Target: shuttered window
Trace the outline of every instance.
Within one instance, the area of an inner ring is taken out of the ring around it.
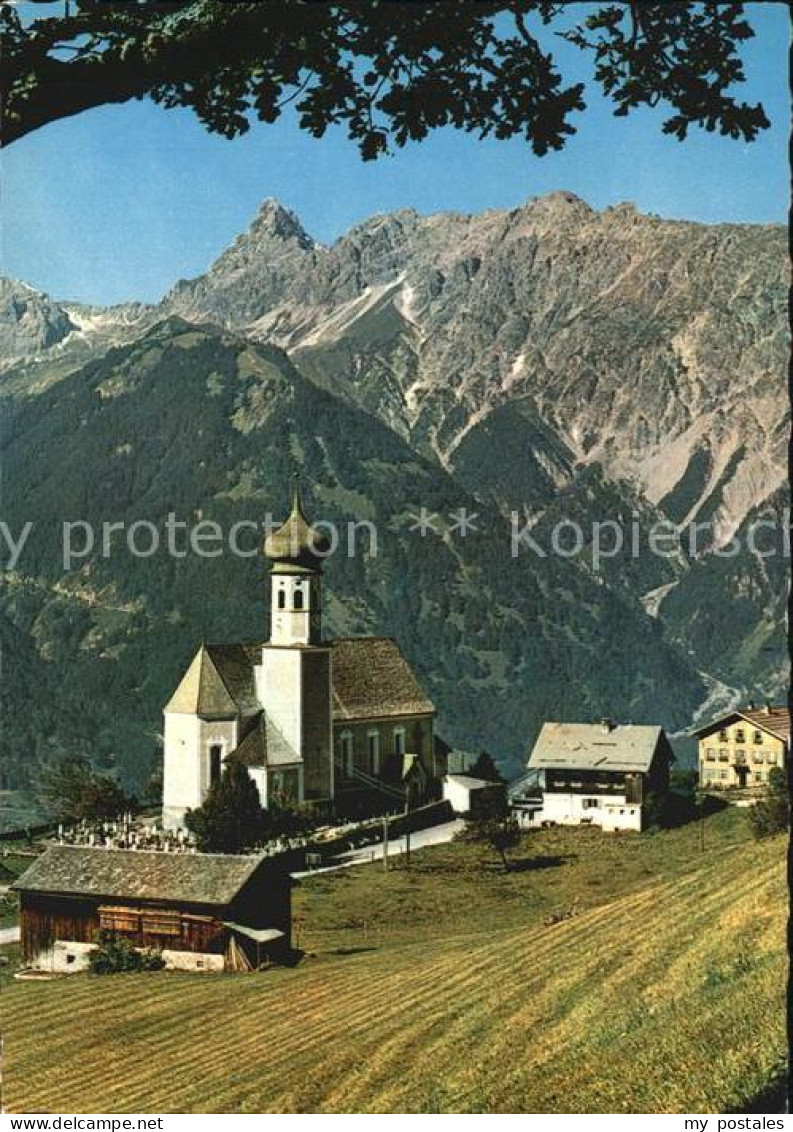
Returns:
[[[141,918],[142,922],[142,930],[144,934],[157,935],[177,936],[181,934],[181,921],[179,912],[164,912],[144,911]]]
[[[134,908],[111,906],[104,906],[99,908],[100,928],[106,930],[129,933],[138,933],[140,929],[140,911]]]

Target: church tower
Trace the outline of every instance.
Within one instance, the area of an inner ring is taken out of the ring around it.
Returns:
[[[290,516],[282,526],[265,540],[264,553],[272,562],[271,585],[270,644],[274,646],[319,645],[321,641],[321,571],[322,557],[328,552],[329,544],[326,536],[311,528],[304,515],[298,486],[295,482]]]
[[[322,642],[321,614],[323,557],[328,553],[330,543],[322,533],[311,526],[305,516],[297,483],[293,493],[291,513],[283,525],[265,539],[264,554],[271,564],[270,639],[261,649],[261,663],[255,667],[256,691],[267,720],[269,758],[281,750],[285,762],[295,755],[302,763],[301,800],[321,801],[333,798],[330,647]]]

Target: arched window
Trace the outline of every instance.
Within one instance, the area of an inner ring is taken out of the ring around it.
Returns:
[[[295,589],[294,594],[294,610],[302,610],[304,607],[304,595],[302,589]]]
[[[214,785],[221,778],[222,749],[221,745],[216,744],[211,746],[209,752],[210,764],[209,768],[210,772],[210,785]]]
[[[278,591],[278,609],[281,610],[285,609],[286,605],[286,596],[285,591],[282,589]]]

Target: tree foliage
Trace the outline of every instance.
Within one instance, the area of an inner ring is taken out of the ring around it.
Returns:
[[[481,779],[489,782],[500,783],[504,780],[498,769],[492,756],[488,751],[483,749],[472,766],[469,773],[472,777]]]
[[[263,841],[266,814],[261,806],[257,788],[244,764],[237,759],[231,757],[227,761],[220,779],[212,784],[202,805],[186,814],[185,825],[195,835],[199,852],[242,853]]]
[[[165,107],[190,107],[209,130],[231,138],[248,130],[252,116],[272,124],[291,103],[303,129],[320,138],[331,125],[343,124],[367,161],[445,125],[496,138],[524,137],[538,156],[561,148],[575,129],[571,117],[585,108],[583,83],[567,83],[547,42],[546,28],[594,57],[595,80],[623,116],[636,107],[663,104],[672,110],[662,129],[683,140],[692,124],[750,141],[768,124],[762,106],[737,101],[733,88],[744,79],[739,47],[754,34],[739,4],[659,3],[611,3],[590,11],[580,23],[568,4],[534,0],[410,3],[394,0],[334,4],[317,0],[263,0],[259,2],[74,0],[27,22],[10,3],[0,8],[0,48],[3,58],[4,143],[10,143],[45,124],[100,105],[150,97]]]
[[[499,800],[493,799],[492,803],[480,812],[469,815],[466,820],[461,840],[488,844],[500,857],[506,872],[511,867],[506,853],[520,845],[521,831],[518,821],[511,813],[506,797],[502,796]]]
[[[59,821],[70,823],[86,820],[103,820],[116,818],[131,806],[131,800],[113,778],[95,771],[87,759],[80,756],[67,756],[43,771],[40,790],[41,802],[47,813]]]
[[[789,799],[787,783],[784,771],[779,768],[773,768],[769,774],[768,787],[764,794],[749,810],[750,823],[755,837],[762,838],[783,832],[789,828]]]

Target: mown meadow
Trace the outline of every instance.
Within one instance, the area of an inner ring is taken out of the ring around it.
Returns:
[[[374,864],[305,879],[295,891],[295,921],[304,958],[298,966],[246,977],[160,973],[101,978],[85,975],[45,983],[5,982],[1,1003],[5,1039],[4,1102],[10,1112],[735,1112],[747,1107],[775,1078],[785,1049],[786,901],[783,839],[752,841],[744,813],[732,809],[681,829],[643,835],[604,835],[593,829],[550,830],[526,835],[507,874],[482,847],[459,843],[421,851],[387,873]]]

